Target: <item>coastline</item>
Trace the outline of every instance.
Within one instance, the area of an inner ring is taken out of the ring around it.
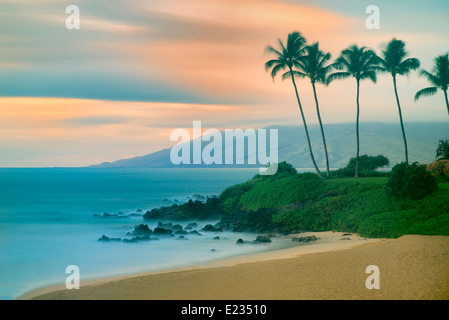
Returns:
[[[297,236],[301,237],[315,235],[320,239],[307,243],[302,243],[297,246],[288,248],[272,250],[261,252],[227,257],[188,266],[176,267],[160,270],[126,274],[86,280],[81,282],[81,290],[85,287],[100,286],[106,284],[124,280],[132,280],[140,277],[153,276],[157,276],[166,274],[204,270],[231,267],[244,264],[295,258],[305,255],[324,253],[350,249],[357,246],[369,245],[381,241],[389,241],[392,239],[362,238],[355,234],[347,236],[340,232],[325,231],[327,232],[306,232],[298,234],[292,234],[281,237],[290,238]],[[65,288],[65,284],[56,284],[34,289],[15,298],[17,300],[39,299],[47,295],[51,295],[63,291],[69,291]],[[341,240],[341,238],[348,238],[352,240]]]
[[[228,300],[346,300],[449,300],[449,236],[439,236],[406,235],[396,239],[373,239],[363,240],[356,235],[352,235],[353,240],[342,240],[337,244],[309,245],[269,252],[230,258],[198,266],[94,280],[82,283],[80,290],[66,290],[63,285],[43,288],[29,292],[17,299],[63,300],[67,299],[88,300]],[[367,290],[365,283],[368,276],[365,272],[368,265],[377,265],[380,271],[380,290]],[[333,232],[313,233],[320,237]],[[341,237],[341,233],[333,234]]]

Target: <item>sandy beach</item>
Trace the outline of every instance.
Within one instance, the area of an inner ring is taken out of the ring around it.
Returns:
[[[312,233],[321,239],[314,244],[309,244],[287,249],[230,258],[199,266],[136,275],[132,275],[81,282],[80,290],[67,290],[64,285],[42,288],[26,294],[18,299],[43,299],[47,300],[84,299],[92,300],[101,299],[144,299],[179,300],[203,299],[210,300],[265,299],[269,300],[348,299],[449,299],[449,236],[425,236],[407,235],[397,239],[363,239],[355,235],[349,236],[350,240],[339,240],[346,237],[339,232]],[[365,272],[368,265],[378,266],[380,273],[380,289],[368,290],[365,283],[368,276]]]

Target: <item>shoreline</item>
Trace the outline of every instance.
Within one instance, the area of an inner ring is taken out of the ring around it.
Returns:
[[[81,281],[80,290],[84,287],[97,286],[123,280],[130,280],[141,277],[162,275],[166,274],[193,271],[204,270],[237,266],[237,265],[267,261],[290,259],[306,255],[311,255],[350,249],[357,246],[369,245],[381,241],[390,241],[393,239],[363,238],[355,234],[348,236],[343,236],[344,232],[324,231],[326,232],[307,232],[296,234],[290,234],[282,237],[306,236],[315,235],[320,239],[306,243],[302,243],[297,246],[288,248],[271,250],[266,251],[220,258],[214,260],[192,265],[168,268],[163,270],[147,271],[112,276],[102,277]],[[62,291],[68,291],[64,284],[53,284],[34,289],[14,298],[14,300],[26,300],[38,298],[42,296]],[[349,238],[352,240],[339,240],[342,238]],[[243,244],[247,246],[252,244]]]
[[[68,290],[64,288],[48,287],[32,291],[17,299],[60,300],[449,300],[449,236],[434,236],[406,235],[396,239],[372,239],[364,240],[353,234],[354,240],[342,240],[338,243],[327,243],[308,245],[275,251],[225,259],[191,267],[101,279],[82,282],[80,290]],[[366,268],[372,265],[378,266],[380,278],[380,290],[369,290],[366,286],[367,277]],[[316,232],[317,236],[341,237],[342,233]]]

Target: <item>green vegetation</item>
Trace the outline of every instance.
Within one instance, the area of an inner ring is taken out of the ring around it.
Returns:
[[[449,160],[449,140],[447,139],[445,140],[440,140],[439,143],[438,147],[436,151],[436,158],[439,160]]]
[[[298,64],[300,71],[296,71],[294,75],[309,79],[312,85],[317,113],[323,144],[324,153],[326,162],[326,167],[327,177],[330,177],[329,160],[328,153],[324,130],[321,118],[316,88],[316,82],[325,84],[327,75],[331,70],[334,67],[328,63],[331,57],[330,52],[323,52],[319,47],[319,42],[316,43],[305,48],[305,54],[299,59]]]
[[[407,54],[405,48],[405,44],[403,41],[394,39],[389,42],[385,50],[382,51],[382,57],[379,57],[379,64],[378,68],[380,72],[386,72],[391,74],[393,79],[393,84],[398,110],[405,151],[405,162],[409,164],[408,155],[408,149],[401,108],[397,88],[396,75],[408,75],[411,71],[419,68],[420,64],[419,60],[415,58],[406,58]]]
[[[233,221],[235,228],[252,226],[260,230],[268,230],[291,231],[300,230],[323,231],[330,230],[357,233],[362,236],[395,238],[405,234],[449,235],[449,183],[441,184],[433,192],[422,198],[416,200],[411,198],[399,198],[390,194],[388,187],[390,179],[386,177],[321,179],[316,174],[308,173],[299,174],[284,170],[272,176],[263,176],[257,175],[252,179],[244,183],[229,187],[218,197],[225,216],[222,221]],[[416,172],[426,167],[411,165]],[[289,165],[284,163],[283,168]]]
[[[411,165],[404,162],[393,167],[390,178],[387,184],[387,192],[392,196],[402,198],[408,198],[416,200],[421,199],[433,192],[438,188],[436,180],[429,171],[427,171],[426,167],[415,163]]]
[[[427,170],[438,180],[436,181],[449,181],[449,159],[445,160],[437,160],[431,163],[427,166]]]
[[[265,70],[271,70],[271,75],[273,82],[278,72],[287,70],[282,77],[283,80],[287,79],[291,79],[295,92],[303,123],[308,145],[310,156],[314,167],[319,177],[322,178],[321,174],[314,157],[307,125],[297,87],[295,77],[298,76],[298,71],[294,69],[299,67],[299,62],[304,55],[306,40],[299,32],[293,32],[288,35],[285,45],[280,38],[278,41],[279,45],[277,50],[271,46],[267,47],[266,52],[275,56],[275,58],[270,60],[265,63]]]
[[[365,47],[359,48],[357,45],[353,45],[342,51],[341,55],[335,60],[334,67],[338,70],[340,70],[329,75],[326,82],[328,84],[337,79],[344,79],[352,77],[356,80],[356,104],[357,108],[356,123],[356,144],[355,177],[359,177],[358,167],[360,147],[359,122],[360,116],[360,84],[362,80],[369,79],[376,84],[377,77],[376,74],[378,58],[374,51]]]
[[[331,177],[329,166],[329,158],[326,140],[322,123],[316,89],[316,83],[322,83],[328,85],[335,80],[354,78],[356,83],[356,154],[354,162],[354,177],[364,176],[358,172],[364,170],[359,167],[360,145],[359,121],[360,117],[360,86],[362,81],[368,79],[376,84],[378,72],[388,73],[392,75],[394,93],[396,100],[404,145],[405,163],[409,164],[408,148],[396,79],[398,75],[408,75],[411,71],[416,70],[420,67],[420,61],[416,58],[407,58],[408,54],[405,48],[406,46],[404,41],[393,38],[379,57],[373,49],[362,46],[352,45],[342,51],[334,63],[328,63],[331,57],[330,53],[320,50],[318,42],[308,46],[306,40],[301,33],[296,31],[289,34],[285,45],[279,38],[277,50],[271,46],[267,47],[266,51],[275,57],[265,63],[266,70],[270,72],[273,80],[280,71],[284,72],[282,79],[291,79],[294,88],[304,127],[311,159],[318,176],[323,178],[316,163],[312,148],[308,129],[295,78],[308,78],[311,82],[313,90],[319,125],[323,142],[324,156],[326,162],[327,178]],[[433,73],[421,69],[419,74],[427,79],[433,86],[418,91],[415,95],[415,101],[421,97],[435,94],[440,88],[444,93],[447,109],[449,115],[449,104],[447,92],[449,85],[449,53],[435,58]],[[337,173],[345,175],[350,171],[347,167],[345,172]],[[335,72],[330,73],[333,68]]]
[[[389,159],[382,155],[374,156],[363,155],[359,157],[358,163],[359,177],[379,177],[388,175],[387,173],[379,172],[375,170],[389,165]],[[353,157],[344,168],[336,170],[332,172],[332,177],[350,177],[354,175],[354,171],[356,166],[356,158]]]

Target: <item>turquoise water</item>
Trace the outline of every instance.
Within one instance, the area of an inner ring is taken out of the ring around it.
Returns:
[[[257,173],[257,169],[153,169],[35,168],[29,169],[0,169],[0,299],[12,299],[31,290],[47,285],[64,283],[68,275],[65,271],[68,265],[76,265],[80,268],[81,281],[93,278],[155,270],[196,264],[229,256],[274,249],[283,244],[275,243],[265,246],[236,246],[235,241],[239,238],[252,241],[256,236],[226,232],[219,234],[221,241],[212,239],[218,234],[203,232],[202,236],[189,236],[187,241],[170,238],[138,243],[126,243],[118,242],[104,243],[96,240],[104,234],[110,237],[123,237],[137,224],[146,223],[153,229],[158,221],[145,222],[141,216],[128,219],[110,219],[94,218],[94,214],[134,213],[177,202],[184,202],[192,195],[217,195],[228,186],[248,180]]]

